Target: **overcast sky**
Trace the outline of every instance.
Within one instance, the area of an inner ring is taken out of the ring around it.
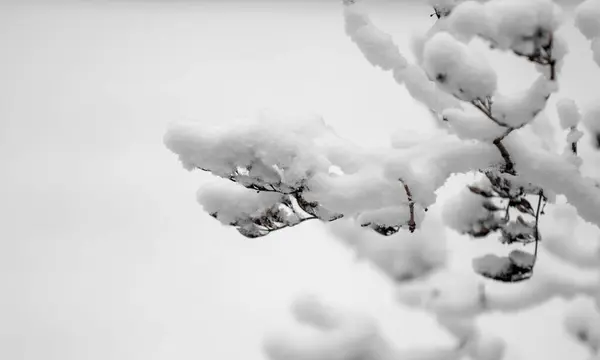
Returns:
[[[334,302],[382,315],[384,328],[403,345],[448,341],[423,314],[395,307],[385,280],[365,264],[355,265],[349,252],[328,237],[319,224],[307,224],[257,240],[248,240],[206,215],[194,200],[197,188],[211,177],[185,171],[162,144],[162,135],[170,121],[195,120],[212,127],[267,107],[320,113],[341,135],[369,146],[384,145],[396,130],[430,127],[428,113],[414,104],[405,91],[386,74],[369,66],[344,34],[338,2],[152,2],[82,1],[25,5],[17,1],[0,4],[0,167],[0,219],[0,358],[29,360],[156,359],[261,360],[260,339],[265,330],[289,327],[288,304],[295,294],[312,290]],[[583,359],[584,351],[563,337],[559,313],[548,307],[520,316],[486,318],[486,327],[506,338],[512,346],[510,359]],[[407,50],[410,29],[430,26],[429,9],[415,5],[381,2],[373,8],[373,18]],[[592,101],[585,80],[595,75],[584,40],[572,32],[573,54],[561,86],[574,93],[577,101]],[[504,89],[518,89],[535,76],[529,67],[498,57],[506,80],[500,83]]]

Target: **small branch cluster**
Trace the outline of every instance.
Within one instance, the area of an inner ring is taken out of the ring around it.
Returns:
[[[501,172],[490,170],[484,172],[490,183],[490,187],[472,186],[468,187],[471,192],[484,198],[484,207],[489,215],[479,223],[478,232],[469,235],[476,237],[486,236],[493,232],[500,231],[499,242],[508,245],[518,243],[525,245],[535,242],[535,248],[533,256],[522,251],[514,251],[507,257],[499,257],[495,255],[488,255],[475,259],[473,264],[475,271],[486,277],[496,280],[507,282],[513,282],[525,280],[531,277],[537,257],[538,242],[542,239],[538,228],[540,211],[542,207],[542,200],[547,201],[541,189],[534,187],[527,187],[521,186],[510,180]],[[532,206],[526,196],[538,194],[538,201],[536,211]],[[511,221],[511,210],[518,213],[515,219]],[[534,222],[525,220],[524,216],[534,217]]]
[[[247,168],[238,168],[225,178],[235,183],[243,186],[258,193],[274,193],[281,194],[280,200],[271,206],[230,222],[229,225],[233,226],[243,235],[250,238],[257,238],[287,227],[292,227],[309,220],[317,219],[323,221],[335,221],[344,215],[332,213],[316,202],[310,202],[303,198],[303,192],[307,190],[306,179],[297,187],[293,187],[280,180],[273,182],[268,182],[256,176],[250,176],[251,166]],[[219,218],[219,211],[209,213],[214,218]],[[199,168],[205,171],[211,171],[207,169]]]
[[[280,202],[256,214],[249,214],[246,218],[233,221],[229,225],[233,226],[243,235],[249,238],[255,238],[264,236],[272,232],[288,227],[294,226],[308,220],[319,219],[319,217],[314,214],[309,213],[305,210],[311,211],[309,207],[303,208],[295,196],[291,195],[282,195]],[[218,211],[210,214],[214,219],[219,217]]]
[[[439,19],[449,16],[451,12],[451,9],[439,6],[434,6],[434,13],[431,14],[430,17],[436,16],[438,20]]]
[[[409,217],[407,221],[397,219],[397,223],[392,225],[388,224],[383,224],[372,221],[368,221],[360,224],[363,227],[368,227],[380,234],[386,236],[390,236],[396,233],[405,226],[409,226],[408,227],[409,232],[414,233],[417,227],[415,212],[415,202],[413,198],[413,195],[407,183],[401,179],[398,180],[403,183],[402,185],[407,197],[407,204],[409,212]]]
[[[532,36],[523,38],[524,41],[533,41],[534,49],[532,53],[528,54],[514,50],[515,54],[526,58],[533,63],[545,66],[549,66],[550,70],[550,80],[556,80],[556,60],[552,57],[553,43],[553,33],[542,28],[538,28]]]

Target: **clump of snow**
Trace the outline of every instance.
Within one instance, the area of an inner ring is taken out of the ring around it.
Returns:
[[[556,106],[557,111],[559,118],[561,127],[564,129],[568,129],[577,125],[581,119],[581,115],[578,107],[574,100],[566,98],[564,98],[557,101]]]
[[[549,0],[531,0],[527,1],[515,0],[492,0],[483,2],[467,1],[462,2],[453,8],[448,18],[447,30],[451,32],[461,41],[468,42],[473,36],[479,36],[489,41],[493,47],[503,50],[510,50],[523,55],[531,55],[544,46],[548,45],[551,40],[551,35],[562,22],[562,15],[559,7]]]
[[[438,323],[456,337],[460,343],[465,343],[471,338],[477,335],[478,330],[475,324],[474,318],[468,317],[463,317],[455,316],[447,314],[437,314],[437,319]]]
[[[511,49],[520,53],[530,54],[541,45],[548,42],[548,35],[558,28],[562,20],[560,14],[558,7],[550,0],[532,0],[528,1],[514,0],[493,0],[486,3],[485,6],[488,16],[487,17],[491,28],[494,45],[501,49]]]
[[[485,34],[489,33],[489,27],[485,10],[485,6],[479,2],[470,0],[463,2],[452,11],[451,15],[448,19],[449,24],[448,27],[455,36],[461,41],[468,42],[475,36],[479,34]]]
[[[445,109],[459,106],[459,101],[451,95],[437,87],[435,83],[428,78],[424,69],[417,65],[411,64],[406,69],[394,69],[394,79],[400,84],[405,84],[407,90],[414,99],[422,103],[427,107],[437,113],[441,113]]]
[[[567,142],[570,143],[576,143],[583,137],[584,133],[576,129],[573,129],[568,133],[567,138]]]
[[[586,346],[593,352],[600,351],[600,314],[592,302],[587,299],[581,298],[577,298],[569,304],[569,306],[565,314],[564,324],[567,331],[575,340],[582,343]]]
[[[197,200],[208,214],[216,214],[216,218],[224,225],[229,225],[234,222],[245,220],[252,216],[256,216],[262,213],[276,205],[281,201],[282,194],[263,192],[256,192],[228,182],[218,181],[220,182],[205,184],[198,192]]]
[[[473,260],[473,268],[475,272],[484,276],[496,279],[512,276],[511,267],[511,262],[508,258],[499,256],[492,254],[487,254],[487,255]]]
[[[538,115],[542,112],[545,107],[548,98],[553,92],[557,91],[557,83],[549,80],[544,76],[540,76],[527,90],[509,95],[498,95],[493,98],[492,114],[497,120],[512,127],[518,128],[532,121]]]
[[[401,55],[397,46],[390,35],[386,33],[374,26],[362,8],[353,3],[344,7],[344,15],[346,22],[346,32],[355,43],[369,62],[374,66],[380,67],[384,70],[399,69],[405,68],[408,64],[406,59]]]
[[[497,85],[497,77],[495,71],[484,58],[456,39],[449,32],[438,32],[425,44],[424,53],[424,67],[430,77],[444,90],[462,100],[470,101],[494,95]]]
[[[413,54],[416,59],[418,64],[422,63],[423,59],[423,52],[425,44],[428,39],[427,34],[422,32],[413,32],[410,37],[410,48]]]
[[[263,348],[268,358],[272,360],[348,360],[367,359],[390,360],[396,359],[417,360],[456,360],[463,359],[466,355],[475,360],[499,360],[504,348],[502,341],[494,337],[483,334],[477,331],[469,335],[465,343],[458,346],[438,346],[430,344],[426,346],[398,348],[383,336],[375,319],[371,316],[339,309],[323,304],[320,300],[313,297],[302,297],[292,306],[292,313],[300,326],[293,330],[275,332],[267,336],[263,344]]]
[[[332,329],[339,325],[340,321],[342,321],[341,314],[334,308],[326,304],[313,294],[303,294],[293,301],[291,309],[294,316],[299,322],[312,325],[321,329]]]
[[[505,353],[506,344],[504,340],[496,336],[479,332],[467,343],[467,352],[472,359],[477,360],[502,360]]]
[[[354,173],[338,176],[334,175],[318,174],[311,179],[308,186],[309,190],[305,192],[305,198],[310,201],[316,201],[332,211],[349,215],[364,211],[377,209],[388,206],[396,206],[407,202],[407,196],[401,183],[396,179],[391,179],[383,175],[381,167],[370,165]]]
[[[448,109],[443,112],[443,117],[450,125],[453,131],[460,139],[467,140],[477,140],[491,142],[495,139],[501,136],[506,132],[506,128],[498,125],[482,113],[473,111],[468,112],[460,109]]]
[[[340,138],[325,123],[321,117],[311,115],[303,116],[295,116],[264,110],[252,119],[242,119],[225,126],[211,128],[198,123],[175,123],[170,126],[164,138],[165,145],[178,156],[184,167],[190,170],[198,168],[209,171],[214,175],[233,180],[245,186],[255,184],[265,187],[273,186],[285,192],[290,192],[301,186],[314,174],[327,174],[333,164],[344,172],[356,171],[364,162],[359,148]]]
[[[384,237],[369,229],[359,227],[360,222],[356,222],[352,219],[342,219],[327,224],[327,228],[339,239],[355,251],[359,260],[363,259],[372,263],[389,277],[399,282],[420,278],[445,265],[446,261],[446,241],[444,229],[438,217],[432,213],[428,212],[424,219],[417,220],[423,224],[412,234],[407,231],[400,231],[393,235]]]
[[[413,195],[414,200],[422,206],[427,207],[435,202],[436,198],[435,191],[442,186],[452,174],[463,173],[479,169],[486,168],[503,161],[494,145],[478,142],[466,142],[450,134],[441,135],[441,134],[408,149],[404,149],[392,152],[386,162],[385,173],[390,179],[403,179],[408,185]]]
[[[480,280],[461,272],[453,271],[449,269],[445,269],[445,271],[436,272],[428,278],[421,281],[413,282],[402,286],[397,289],[397,300],[408,306],[422,308],[444,317],[451,316],[459,317],[468,319],[479,314],[483,311],[482,294],[483,287]]]
[[[545,251],[550,253],[564,261],[581,268],[600,268],[600,230],[589,224],[584,224],[580,223],[576,210],[572,205],[565,203],[557,203],[550,207],[547,207],[540,226],[540,230],[544,237],[541,244]]]
[[[525,128],[519,131],[527,132],[531,132],[534,137],[531,138],[532,143],[545,149],[546,150],[551,150],[556,149],[558,143],[556,137],[557,129],[550,120],[547,112],[543,111],[530,123],[530,126]],[[535,140],[538,143],[534,143]]]
[[[556,193],[565,195],[569,203],[577,209],[579,215],[585,220],[600,226],[600,191],[595,185],[594,181],[581,175],[577,166],[552,153],[539,149],[534,149],[527,145],[527,140],[517,133],[505,138],[504,144],[510,154],[520,176],[524,180]],[[584,124],[586,119],[584,114]]]
[[[533,275],[526,281],[517,283],[485,282],[468,274],[446,270],[435,273],[426,280],[404,285],[398,289],[398,300],[406,305],[423,308],[443,316],[474,316],[489,311],[519,311],[537,306],[555,297],[560,297],[568,299],[581,294],[592,296],[596,296],[600,282],[600,271],[595,269],[579,269],[569,265],[550,255],[545,255],[537,259]]]
[[[486,203],[490,200],[474,193],[466,187],[460,190],[457,194],[444,203],[443,208],[443,218],[446,225],[452,229],[460,233],[477,233],[481,232],[483,227],[493,227],[499,220],[493,213],[486,209]],[[485,178],[481,180],[480,187],[484,188],[489,187],[489,181]]]
[[[576,7],[575,12],[575,24],[584,36],[589,40],[593,39],[600,36],[600,0],[585,0]]]
[[[519,250],[513,250],[509,255],[509,259],[515,264],[518,266],[525,268],[532,268],[534,264],[535,260],[535,257],[530,253]]]
[[[597,103],[590,106],[585,110],[583,114],[582,121],[586,128],[590,131],[594,133],[600,133],[600,104]]]
[[[273,333],[266,337],[263,346],[266,355],[273,360],[324,360],[328,359],[347,360],[372,357],[376,354],[391,359],[393,350],[391,346],[380,334],[377,324],[373,318],[369,316],[336,309],[323,303],[319,299],[312,297],[300,297],[292,307],[293,315],[300,325],[304,325],[305,328],[292,331]]]
[[[594,38],[591,43],[591,47],[593,55],[593,58],[597,65],[600,66],[600,36],[599,36],[595,38]]]
[[[596,103],[587,108],[583,113],[582,122],[586,129],[590,132],[595,143],[595,148],[600,148],[600,140],[596,138],[600,135],[600,104]]]

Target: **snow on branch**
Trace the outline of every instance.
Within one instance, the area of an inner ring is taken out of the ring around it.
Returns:
[[[567,49],[565,41],[555,33],[563,20],[559,7],[550,0],[429,0],[438,19],[433,28],[413,45],[418,64],[409,64],[390,36],[375,26],[357,0],[343,0],[346,33],[372,65],[392,73],[397,83],[404,85],[412,97],[426,106],[439,118],[444,130],[416,140],[396,141],[393,149],[366,150],[340,138],[319,116],[291,117],[268,113],[221,128],[208,128],[195,124],[173,124],[163,141],[188,170],[201,170],[221,178],[219,186],[205,186],[198,192],[198,201],[210,215],[248,237],[258,237],[314,219],[332,223],[326,229],[355,251],[358,258],[370,261],[397,285],[399,302],[429,310],[457,340],[457,347],[398,349],[386,340],[371,317],[335,309],[314,298],[300,298],[291,311],[305,332],[271,335],[265,343],[265,352],[272,360],[461,359],[500,360],[504,353],[504,341],[479,332],[474,325],[474,317],[486,312],[518,311],[536,306],[556,297],[569,299],[584,295],[595,304],[581,307],[567,315],[565,325],[571,334],[595,352],[600,345],[597,316],[600,309],[600,182],[585,176],[578,144],[586,130],[600,150],[600,106],[581,111],[573,100],[563,99],[556,103],[561,128],[568,132],[564,154],[539,146],[523,135],[543,112],[551,95],[558,91],[558,78]],[[473,259],[472,266],[478,276],[454,273],[446,268],[445,226],[476,239],[495,235],[503,245],[532,245],[533,251],[509,248],[505,255],[489,254]],[[540,75],[526,90],[512,94],[499,94],[497,74],[482,54],[475,52],[469,43],[475,36],[487,42],[492,49],[507,51],[533,64]],[[595,60],[600,66],[600,0],[585,0],[576,10],[576,25],[591,42]],[[437,192],[453,174],[478,173],[480,177],[444,204],[440,219],[427,210],[437,208]],[[582,219],[591,230],[581,235]]]
[[[452,35],[446,32],[438,32],[424,46],[424,67],[429,76],[445,91],[461,100],[470,101],[492,96],[496,90],[497,84],[496,74],[492,67],[481,57],[474,53],[464,44],[455,39]]]
[[[243,235],[250,238],[259,237],[280,229],[297,225],[307,220],[318,219],[329,221],[335,220],[339,215],[328,212],[316,204],[311,204],[302,199],[301,193],[283,194],[272,191],[254,191],[226,183],[221,183],[211,186],[207,185],[201,188],[198,194],[198,201],[203,207],[205,211],[225,225],[233,226]]]
[[[343,168],[356,166],[348,155],[353,150],[349,144],[339,139],[321,119],[316,117],[285,119],[281,115],[264,113],[253,121],[244,121],[229,127],[210,129],[192,123],[172,125],[164,139],[168,148],[179,156],[181,162],[188,170],[199,169],[238,184],[240,188],[207,188],[200,191],[199,200],[209,214],[225,224],[235,226],[244,236],[251,237],[263,236],[275,230],[315,218],[325,221],[331,221],[343,216],[325,208],[317,202],[307,200],[303,196],[310,178],[316,174],[330,171],[332,164],[331,160],[338,160],[337,166]]]

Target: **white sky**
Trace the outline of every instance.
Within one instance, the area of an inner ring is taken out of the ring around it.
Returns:
[[[250,116],[263,106],[320,113],[341,135],[371,146],[385,144],[391,134],[403,128],[426,128],[430,119],[388,75],[370,67],[344,35],[338,3],[190,3],[186,2],[145,4],[90,1],[86,3],[31,5],[0,3],[0,161],[2,168],[0,183],[0,358],[29,360],[134,359],[263,359],[259,342],[263,331],[289,325],[286,310],[293,295],[309,289],[335,302],[381,315],[384,329],[402,345],[445,341],[425,315],[395,307],[384,279],[364,265],[352,264],[350,253],[326,236],[318,224],[309,224],[251,241],[210,219],[195,202],[195,191],[209,176],[185,172],[162,144],[162,136],[169,121],[194,120],[213,126],[237,117]],[[556,304],[524,315],[484,319],[487,328],[506,337],[511,345],[510,359],[583,359],[585,352],[564,338]],[[413,5],[398,7],[382,2],[374,10],[373,18],[394,35],[402,48],[407,48],[410,29],[429,26],[428,9]],[[583,102],[593,99],[585,87],[595,75],[584,41],[571,33],[574,47],[562,86]],[[501,69],[509,80],[500,84],[505,89],[520,88],[534,75],[517,61],[505,63]]]

